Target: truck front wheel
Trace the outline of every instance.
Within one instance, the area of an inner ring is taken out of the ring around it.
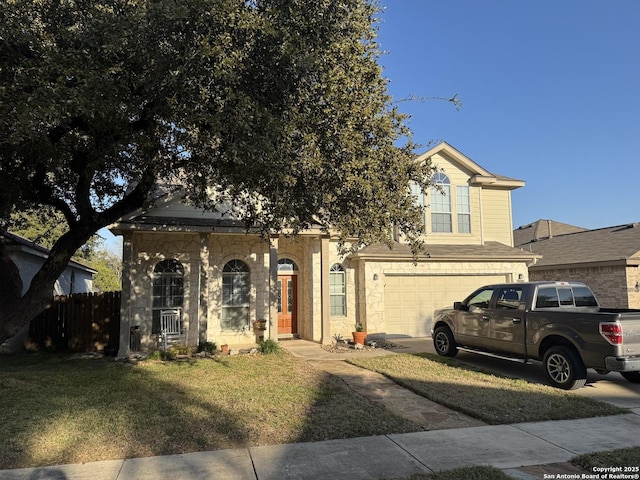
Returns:
[[[458,349],[455,340],[451,331],[447,326],[440,326],[435,329],[433,336],[433,342],[435,350],[440,356],[453,357],[458,354]]]
[[[552,386],[567,390],[572,390],[580,388],[585,385],[587,376],[585,367],[578,355],[570,348],[564,346],[555,346],[548,349],[545,353],[543,361],[547,377]]]

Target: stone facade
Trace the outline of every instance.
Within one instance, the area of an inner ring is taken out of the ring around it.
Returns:
[[[413,277],[425,276],[442,277],[467,277],[471,279],[470,286],[464,290],[464,295],[485,284],[484,279],[495,275],[496,282],[511,281],[528,281],[528,270],[526,262],[441,262],[423,261],[416,263],[404,261],[367,261],[361,271],[359,289],[361,293],[359,297],[359,321],[366,325],[367,330],[371,332],[387,332],[387,308],[385,300],[385,288],[387,277],[394,276],[407,281]],[[450,306],[452,301],[463,299],[455,297],[440,305],[435,305],[435,308],[445,308]],[[479,279],[474,283],[473,278]]]
[[[184,341],[193,346],[206,341],[232,345],[254,344],[261,338],[278,337],[276,329],[277,307],[275,303],[274,280],[277,275],[277,260],[285,258],[295,262],[297,282],[297,335],[313,341],[329,343],[333,334],[340,333],[351,336],[357,317],[356,294],[356,273],[347,260],[339,255],[336,243],[316,236],[303,236],[294,241],[286,239],[274,239],[269,243],[254,235],[224,235],[164,232],[160,233],[141,232],[130,235],[125,243],[130,252],[124,256],[130,258],[124,272],[125,288],[132,294],[123,301],[123,317],[128,319],[127,329],[135,326],[141,335],[141,345],[144,350],[152,350],[159,347],[159,335],[152,331],[153,320],[152,289],[155,266],[165,259],[176,259],[184,268],[184,301],[181,312],[185,332]],[[221,328],[222,298],[222,271],[225,264],[235,259],[245,262],[250,270],[250,320],[268,319],[267,330],[256,333],[252,328],[228,331]],[[345,316],[330,318],[327,332],[323,332],[323,282],[327,283],[326,271],[337,262],[345,270],[347,307]],[[322,258],[322,242],[327,243],[327,259]]]

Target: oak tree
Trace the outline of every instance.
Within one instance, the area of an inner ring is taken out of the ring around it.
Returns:
[[[156,185],[180,185],[192,203],[211,208],[221,195],[234,201],[247,225],[258,226],[265,235],[284,231],[296,233],[319,221],[354,249],[370,242],[392,242],[392,225],[417,248],[420,234],[420,212],[407,194],[411,180],[426,187],[432,165],[415,163],[410,133],[389,94],[379,61],[376,24],[380,10],[374,0],[96,0],[5,0],[0,17],[0,219],[7,219],[12,212],[44,205],[61,213],[68,225],[50,249],[50,255],[22,298],[2,298],[0,309],[0,337],[10,336],[44,308],[55,281],[73,254],[99,229],[153,201]],[[0,248],[0,263],[11,261]]]

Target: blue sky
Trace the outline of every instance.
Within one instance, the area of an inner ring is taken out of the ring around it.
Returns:
[[[491,172],[526,181],[526,186],[512,192],[514,228],[541,219],[550,219],[587,228],[596,228],[640,221],[640,58],[640,0],[379,0],[385,10],[380,16],[378,43],[386,53],[381,59],[392,95],[398,100],[412,95],[450,97],[457,94],[464,106],[458,111],[445,101],[401,102],[400,109],[411,116],[409,123],[416,141],[427,149],[429,142],[444,140]]]
[[[386,53],[381,57],[390,92],[397,100],[413,95],[427,97],[450,97],[457,94],[464,106],[458,111],[445,101],[400,102],[401,111],[411,115],[409,123],[417,142],[426,150],[431,142],[445,141],[491,172],[526,181],[526,186],[512,193],[514,228],[541,219],[550,219],[587,228],[596,228],[640,221],[640,0],[379,0],[385,10],[380,15],[378,43]],[[103,230],[112,249],[119,251],[119,241]]]

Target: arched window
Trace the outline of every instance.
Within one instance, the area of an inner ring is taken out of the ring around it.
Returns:
[[[250,322],[249,319],[250,310],[249,306],[250,288],[250,272],[247,264],[239,260],[232,260],[224,265],[222,276],[222,303],[221,326],[222,330],[241,330],[249,327]]]
[[[297,272],[298,268],[294,261],[290,259],[286,258],[285,258],[278,260],[278,273],[283,274]]]
[[[184,299],[184,287],[183,283],[184,273],[183,265],[178,261],[174,259],[166,259],[156,264],[153,273],[152,302],[152,333],[160,333],[160,312],[164,309],[177,309],[182,310]]]
[[[331,267],[329,276],[330,292],[330,316],[346,316],[347,312],[346,305],[346,277],[344,268],[339,264],[335,264]]]
[[[431,213],[431,232],[452,233],[452,217],[451,194],[451,187],[449,178],[443,172],[437,172],[431,179],[431,183],[436,186],[430,187],[430,193],[431,199],[430,203]]]

